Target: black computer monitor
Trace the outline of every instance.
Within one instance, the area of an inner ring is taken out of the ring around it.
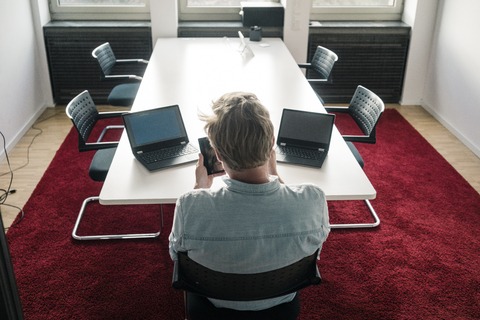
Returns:
[[[19,320],[24,319],[24,317],[17,286],[12,264],[8,245],[4,229],[3,219],[0,210],[0,319]]]

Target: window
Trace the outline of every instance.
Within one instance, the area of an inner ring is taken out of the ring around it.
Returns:
[[[393,6],[396,0],[313,0],[312,5],[314,7],[354,7],[375,6]]]
[[[210,6],[215,6],[220,7],[222,6],[227,7],[229,6],[240,7],[240,2],[277,2],[279,1],[269,0],[187,0],[185,4],[189,7]]]
[[[312,7],[310,16],[312,20],[328,21],[329,20],[401,20],[401,16],[403,11],[403,4],[404,0],[312,0]],[[241,1],[266,2],[282,2],[279,0],[179,0],[179,20],[229,20],[240,21],[239,9]]]
[[[240,10],[240,2],[280,2],[280,0],[179,0],[179,20],[192,20],[203,21],[207,20],[211,21],[215,20],[232,21],[241,21]]]
[[[49,0],[50,8],[50,12],[53,20],[150,20],[150,11],[149,0]]]
[[[49,0],[52,20],[150,20],[150,0]],[[334,20],[401,20],[404,0],[312,0],[311,19],[323,21]],[[281,2],[281,0],[178,0],[179,20],[213,21],[217,20],[230,21],[240,21],[240,2]],[[157,1],[167,1],[165,0],[153,0]]]
[[[146,0],[58,0],[58,4],[61,6],[141,6],[145,5]]]
[[[335,20],[401,20],[401,16],[403,12],[403,0],[312,0],[311,20],[318,20],[322,21]]]

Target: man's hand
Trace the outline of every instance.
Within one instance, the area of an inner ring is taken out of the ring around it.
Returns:
[[[225,175],[225,172],[209,175],[208,174],[207,170],[203,163],[204,163],[204,159],[203,155],[199,152],[199,158],[196,165],[195,174],[196,179],[194,189],[209,188],[210,188],[213,183],[213,179],[218,176]]]

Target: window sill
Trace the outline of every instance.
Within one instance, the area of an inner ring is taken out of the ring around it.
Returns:
[[[178,23],[178,37],[225,37],[223,36],[232,37],[238,37],[238,31],[241,31],[245,37],[249,37],[250,27],[244,27],[241,21],[182,21]],[[283,27],[262,27],[262,37],[272,37],[283,38]]]
[[[374,33],[377,31],[383,34],[386,32],[393,32],[397,33],[399,32],[406,33],[410,32],[411,27],[405,23],[401,21],[313,21],[309,29],[309,33],[312,34],[319,32],[325,33],[326,32],[340,32],[348,29],[349,34],[353,31],[359,33],[369,32],[370,33]]]

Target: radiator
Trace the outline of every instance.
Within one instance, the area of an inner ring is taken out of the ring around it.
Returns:
[[[97,60],[91,56],[92,50],[102,43],[109,42],[117,59],[128,59],[135,58],[149,60],[152,52],[151,22],[114,22],[100,21],[96,22],[84,21],[73,22],[59,21],[53,21],[44,26],[44,34],[50,73],[53,96],[56,104],[67,104],[71,99],[84,90],[88,90],[96,104],[106,104],[108,95],[114,86],[125,82],[113,80],[100,80],[100,70]],[[128,74],[136,74],[143,73],[145,66],[131,65],[127,67],[119,68],[115,71]]]
[[[309,40],[308,61],[312,59],[318,45],[325,47],[333,51],[338,55],[338,59],[332,71],[332,84],[316,84],[312,87],[318,92],[326,103],[349,103],[358,85],[362,85],[379,95],[385,103],[398,103],[402,92],[404,72],[410,36],[410,27],[402,22],[322,22],[322,26],[310,28]],[[317,76],[310,70],[308,76],[312,78]]]

